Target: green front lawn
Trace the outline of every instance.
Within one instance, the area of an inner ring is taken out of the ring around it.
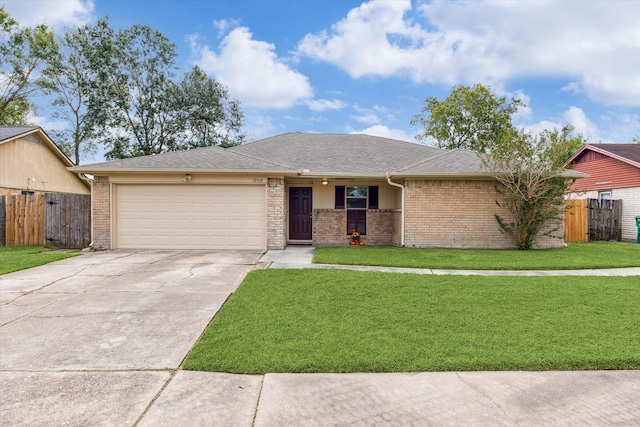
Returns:
[[[600,242],[569,244],[567,248],[553,249],[541,249],[528,251],[485,249],[422,249],[379,246],[358,246],[320,247],[315,249],[314,262],[326,264],[364,265],[440,269],[491,270],[561,270],[636,267],[640,267],[640,245]]]
[[[78,252],[56,252],[46,249],[41,246],[2,246],[0,249],[0,275],[41,265],[78,255],[81,254]]]
[[[513,277],[439,276],[329,270],[261,270],[252,272],[223,306],[185,361],[183,369],[255,374],[271,372],[414,372],[418,371],[640,369],[640,288],[637,277]]]

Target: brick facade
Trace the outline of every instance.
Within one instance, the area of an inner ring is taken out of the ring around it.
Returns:
[[[346,226],[347,218],[345,209],[313,209],[313,241],[319,243],[341,243],[348,242],[346,231]]]
[[[402,214],[400,209],[395,209],[397,210],[393,210],[392,215],[393,227],[392,244],[396,246],[402,246],[402,240],[401,236],[402,230]]]
[[[287,213],[284,178],[268,178],[267,191],[267,249],[284,249],[286,245],[286,235]]]
[[[314,243],[347,243],[350,239],[346,229],[347,217],[347,209],[313,209],[313,239]],[[362,240],[367,243],[374,244],[393,244],[395,231],[394,210],[384,209],[374,209],[372,210],[367,210],[367,234],[362,236]]]
[[[495,213],[507,216],[496,204],[495,181],[451,180],[412,180],[406,182],[405,199],[405,247],[501,248],[514,248],[514,243],[511,237],[501,233],[495,219]],[[266,236],[268,249],[284,249],[287,242],[287,188],[283,178],[268,178],[266,189]],[[93,244],[95,249],[109,249],[111,245],[111,184],[107,176],[95,176],[93,187]],[[400,245],[402,213],[399,209],[375,209],[367,211],[367,235],[362,237],[366,243]],[[313,243],[346,244],[349,240],[346,230],[347,209],[313,209]],[[560,239],[540,237],[537,242],[537,247],[561,247],[564,242]],[[561,237],[563,232],[562,228],[556,232]]]
[[[93,247],[97,249],[111,249],[110,229],[111,221],[111,207],[110,182],[107,176],[94,176],[92,199],[93,211],[93,226],[92,235]]]
[[[514,248],[515,244],[511,236],[501,233],[495,218],[496,213],[508,220],[510,214],[496,205],[495,181],[453,180],[406,181],[405,200],[405,246],[410,247],[486,248]],[[536,247],[563,247],[563,239],[540,236],[537,242]],[[562,236],[562,225],[556,234]]]

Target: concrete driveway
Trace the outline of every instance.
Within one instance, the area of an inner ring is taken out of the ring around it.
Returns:
[[[88,254],[0,277],[0,425],[133,425],[172,377],[195,342],[221,306],[257,262],[261,254],[248,252],[150,251],[108,251]]]
[[[0,277],[0,425],[5,426],[285,426],[290,425],[423,426],[475,425],[479,426],[596,425],[640,425],[640,371],[538,372],[471,372],[241,375],[176,370],[213,316],[250,270],[259,266],[259,254],[243,252],[149,251],[139,252],[111,251],[90,254]]]

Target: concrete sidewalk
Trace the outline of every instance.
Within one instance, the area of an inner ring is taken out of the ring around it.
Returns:
[[[361,271],[373,271],[395,273],[404,273],[430,275],[470,275],[493,276],[618,276],[640,276],[640,267],[603,269],[571,270],[446,270],[438,269],[416,268],[385,267],[327,264],[316,264],[312,262],[315,248],[310,246],[289,246],[282,250],[269,250],[259,261],[270,264],[269,268],[282,269],[297,269],[301,268],[322,269],[339,269]]]

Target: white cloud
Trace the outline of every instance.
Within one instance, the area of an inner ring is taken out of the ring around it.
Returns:
[[[230,19],[225,19],[221,20],[214,20],[213,23],[214,27],[218,30],[218,37],[221,38],[231,30],[239,26],[240,22],[238,20]]]
[[[586,138],[593,141],[593,138],[598,136],[598,129],[596,125],[592,121],[588,119],[586,115],[582,109],[574,106],[572,106],[564,113],[564,117],[567,123],[568,123],[574,127],[576,132],[582,134]]]
[[[346,107],[347,105],[346,103],[340,100],[335,99],[331,100],[323,99],[316,99],[307,101],[307,105],[312,111],[321,112],[329,110],[340,110]]]
[[[593,121],[589,119],[584,111],[578,107],[572,106],[565,110],[557,120],[543,120],[537,123],[522,126],[527,132],[538,133],[544,130],[562,129],[562,127],[568,124],[574,127],[574,132],[582,135],[587,141],[595,143],[600,142],[614,142],[612,141],[603,140],[599,127]]]
[[[197,43],[197,37],[191,37],[191,46],[196,56],[195,62],[208,73],[215,75],[216,79],[228,86],[232,96],[240,100],[243,106],[282,109],[289,108],[313,96],[313,90],[307,77],[286,65],[276,54],[274,45],[263,41],[254,40],[248,28],[244,27],[238,27],[231,31],[222,41],[219,47],[219,53],[214,52],[207,46],[202,46]]]
[[[94,6],[94,0],[32,0],[28,1],[14,0],[4,1],[4,10],[8,13],[23,26],[32,26],[44,23],[55,28],[67,26],[79,26],[91,22]]]
[[[568,89],[584,92],[591,98],[604,103],[626,105],[640,105],[640,28],[637,18],[640,14],[640,2],[622,0],[570,2],[538,1],[524,2],[502,1],[442,2],[417,3],[413,9],[410,0],[385,1],[373,0],[353,9],[328,30],[308,35],[299,43],[297,54],[334,64],[354,78],[405,76],[417,83],[455,84],[480,82],[497,87],[509,78],[537,76],[559,77],[571,80]]]
[[[351,117],[355,120],[361,123],[369,124],[371,125],[380,123],[380,120],[378,116],[372,113],[368,113],[370,114],[358,115],[352,115]]]
[[[391,129],[384,125],[375,125],[368,128],[357,131],[352,131],[348,133],[353,134],[364,134],[382,137],[399,140],[412,142],[416,142],[415,138],[406,133],[404,130],[398,129]]]
[[[64,130],[68,128],[67,122],[63,120],[49,120],[49,118],[45,117],[35,114],[29,113],[27,116],[27,122],[36,124],[45,130],[45,132],[50,131],[60,131]]]

